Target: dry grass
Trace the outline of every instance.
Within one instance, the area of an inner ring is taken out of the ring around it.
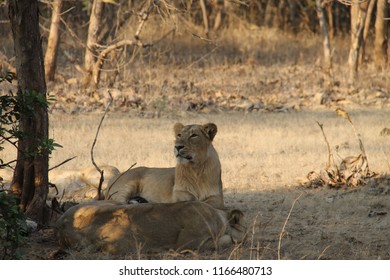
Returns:
[[[297,177],[305,177],[309,171],[323,169],[327,159],[327,149],[316,121],[322,122],[331,145],[340,145],[339,151],[342,156],[359,154],[358,143],[348,124],[331,111],[317,112],[279,113],[233,113],[194,115],[148,119],[112,113],[108,115],[102,127],[95,149],[95,159],[98,164],[110,164],[124,170],[134,163],[149,166],[174,166],[172,126],[175,122],[194,123],[215,122],[219,129],[214,145],[219,153],[223,169],[224,192],[227,208],[239,208],[245,212],[249,227],[248,240],[242,248],[213,255],[183,254],[172,253],[152,258],[262,258],[275,259],[280,252],[281,258],[294,259],[306,258],[345,259],[365,259],[390,258],[387,233],[390,228],[389,206],[389,182],[385,177],[355,191],[322,189],[311,190],[298,186]],[[100,118],[99,114],[73,116],[53,114],[51,118],[51,135],[65,147],[55,152],[51,160],[51,166],[77,154],[76,159],[59,168],[65,169],[75,169],[91,166],[90,149]],[[385,156],[390,154],[387,136],[380,136],[380,132],[388,123],[388,111],[354,111],[349,113],[362,135],[371,169],[382,174],[390,172]],[[82,255],[73,252],[75,258],[95,257],[104,258],[104,256]],[[292,210],[292,203],[300,194],[301,196]],[[278,253],[279,239],[281,247]],[[137,256],[126,256],[133,259]]]
[[[359,153],[358,142],[348,123],[329,110],[325,112],[275,113],[255,113],[251,114],[235,113],[192,115],[154,119],[131,117],[121,114],[109,114],[103,125],[95,149],[95,159],[98,164],[108,164],[116,166],[123,171],[133,164],[158,167],[173,166],[175,162],[173,155],[173,124],[179,121],[185,123],[198,123],[213,122],[218,125],[219,130],[214,144],[219,152],[223,167],[226,190],[235,189],[255,190],[294,185],[297,177],[305,176],[309,171],[323,168],[327,158],[327,149],[316,121],[322,122],[331,145],[340,145],[339,152],[342,157]],[[52,115],[50,133],[64,148],[54,152],[51,161],[52,166],[72,156],[78,157],[64,166],[65,170],[90,166],[90,149],[100,118],[99,114],[72,116],[62,115]],[[389,124],[387,118],[388,111],[371,112],[351,112],[355,122],[362,135],[371,169],[379,173],[389,171],[385,155],[390,153],[386,136],[380,136],[380,131]]]

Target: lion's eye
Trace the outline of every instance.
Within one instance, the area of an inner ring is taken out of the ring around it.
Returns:
[[[177,133],[177,137],[180,138],[181,136],[180,132],[178,135]]]
[[[196,134],[192,134],[191,133],[190,138],[195,138],[199,136]]]

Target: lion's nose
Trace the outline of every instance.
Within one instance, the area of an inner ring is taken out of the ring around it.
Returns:
[[[181,152],[179,151],[185,147],[181,145],[180,145],[176,145],[175,148],[177,151],[177,152]]]

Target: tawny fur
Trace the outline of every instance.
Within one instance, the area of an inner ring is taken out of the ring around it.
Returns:
[[[229,213],[216,209],[205,203],[199,202],[185,202],[162,204],[155,204],[151,203],[130,205],[112,201],[95,201],[78,205],[71,208],[58,220],[55,226],[59,243],[66,248],[97,250],[102,250],[113,254],[137,252],[158,252],[171,249],[175,250],[188,249],[196,250],[223,247],[242,240],[245,234],[245,228],[243,224],[243,213],[237,209]]]
[[[139,196],[145,198],[147,201],[157,203],[172,203],[182,201],[203,201],[211,205],[216,208],[223,209],[224,205],[222,191],[221,166],[218,155],[212,144],[212,142],[217,132],[217,125],[210,123],[203,125],[184,125],[178,122],[174,127],[174,131],[176,139],[174,148],[177,164],[175,168],[152,168],[142,167],[131,169],[119,175],[111,180],[108,185],[106,197],[126,204],[131,197]]]

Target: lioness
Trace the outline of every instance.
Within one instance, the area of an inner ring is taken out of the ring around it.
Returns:
[[[98,171],[92,166],[87,168],[71,170],[57,170],[55,169],[49,172],[49,178],[51,183],[55,185],[55,188],[49,188],[48,198],[50,200],[54,197],[60,198],[65,200],[80,201],[96,198],[98,194],[98,190],[100,175]],[[107,165],[103,165],[99,168],[104,171],[104,177],[108,180],[116,176],[120,173],[116,167]],[[103,182],[102,187],[104,191],[107,187],[107,183]]]
[[[217,125],[210,123],[203,125],[184,125],[180,123],[174,124],[175,142],[174,151],[177,163],[176,168],[153,168],[141,167],[129,170],[113,178],[108,184],[106,197],[126,204],[133,197],[141,197],[150,202],[159,203],[172,203],[182,201],[191,201],[196,200],[203,201],[219,209],[223,209],[224,205],[223,200],[221,174],[221,166],[218,155],[212,144],[212,142],[217,132]]]
[[[150,203],[131,205],[113,201],[94,201],[74,206],[64,213],[55,226],[57,238],[62,247],[78,249],[102,250],[114,254],[137,252],[159,252],[170,249],[178,250],[185,249],[214,249],[227,246],[242,241],[246,233],[246,229],[243,223],[243,213],[239,210],[234,210],[229,213],[216,209],[205,203],[199,201],[155,204]]]

